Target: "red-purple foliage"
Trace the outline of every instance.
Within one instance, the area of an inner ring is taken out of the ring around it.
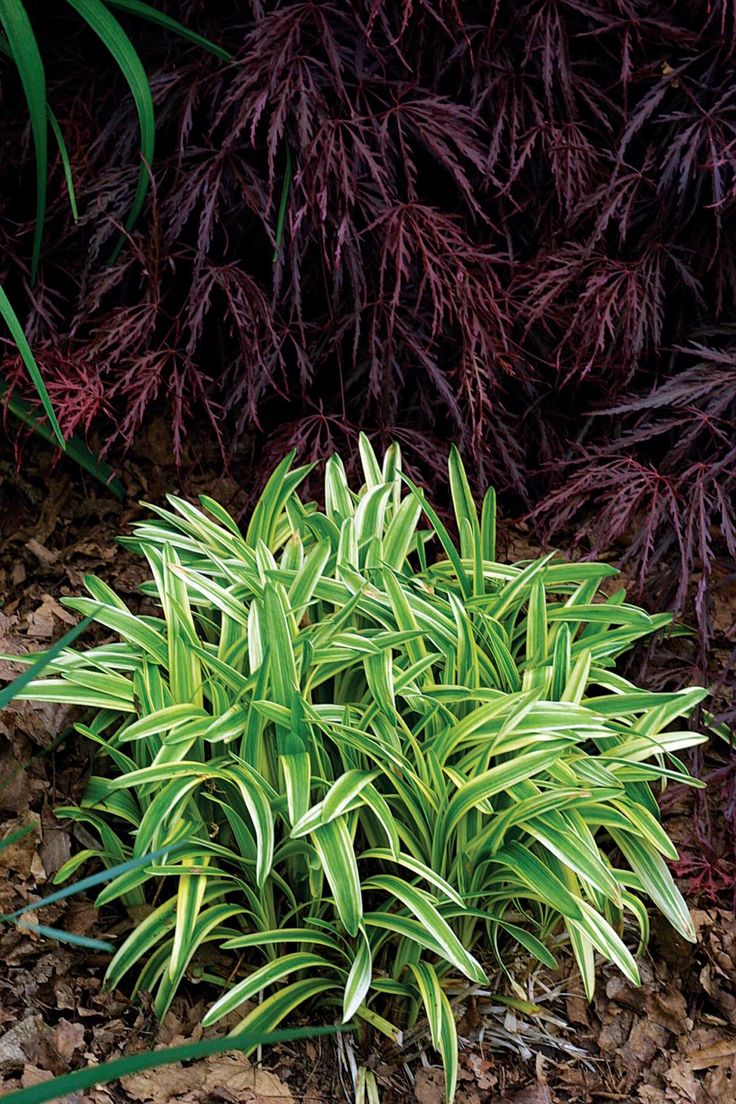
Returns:
[[[227,66],[139,22],[130,28],[152,79],[158,114],[157,154],[147,212],[114,267],[105,264],[135,187],[137,119],[120,77],[102,51],[92,73],[93,44],[62,15],[37,17],[50,77],[49,99],[66,135],[84,215],[70,228],[58,165],[41,282],[30,291],[20,258],[29,254],[31,206],[32,152],[22,140],[23,106],[17,86],[3,89],[1,279],[29,303],[26,320],[64,426],[101,429],[128,443],[150,410],[167,409],[178,455],[193,428],[210,425],[226,454],[243,434],[256,432],[264,458],[293,442],[306,455],[355,440],[356,427],[403,439],[425,474],[440,473],[442,444],[455,438],[475,465],[478,482],[494,481],[515,508],[529,508],[550,535],[573,526],[597,549],[621,540],[638,579],[660,577],[681,606],[691,577],[704,641],[718,556],[736,553],[736,11],[734,0],[550,0],[470,2],[463,0],[190,1],[167,8],[236,56]]]

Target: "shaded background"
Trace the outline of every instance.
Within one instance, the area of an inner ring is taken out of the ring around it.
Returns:
[[[39,281],[28,279],[34,216],[34,158],[20,82],[10,64],[0,70],[0,279],[21,315],[65,430],[79,432],[115,466],[154,424],[168,427],[163,450],[184,470],[227,471],[253,489],[285,448],[316,459],[334,448],[351,454],[361,427],[380,441],[398,437],[416,474],[441,484],[449,441],[458,441],[480,489],[493,481],[509,517],[529,516],[531,538],[617,559],[649,608],[670,606],[698,627],[697,643],[674,659],[722,681],[732,646],[736,507],[736,236],[736,5],[733,0],[476,3],[447,0],[363,0],[321,3],[217,1],[157,4],[234,54],[229,65],[151,25],[118,12],[150,74],[157,110],[157,146],[147,207],[115,265],[107,262],[130,205],[139,165],[138,117],[120,70],[71,7],[26,4],[46,65],[49,99],[67,141],[81,213],[76,227],[69,212],[60,162],[53,166]],[[27,389],[25,371],[7,344],[0,369],[12,386]]]

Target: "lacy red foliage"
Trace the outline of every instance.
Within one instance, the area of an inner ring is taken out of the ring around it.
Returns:
[[[167,9],[235,54],[227,66],[139,21],[129,26],[152,80],[158,112],[157,152],[147,212],[115,266],[105,263],[130,203],[136,173],[137,119],[120,74],[66,13],[46,18],[41,45],[48,62],[50,101],[67,138],[83,214],[72,229],[57,165],[41,283],[29,290],[21,257],[29,255],[32,208],[32,150],[23,141],[24,108],[18,87],[4,88],[1,243],[5,258],[0,278],[29,303],[27,321],[64,427],[102,427],[104,440],[129,442],[151,410],[167,409],[178,455],[195,427],[208,423],[226,455],[243,434],[256,432],[264,462],[291,443],[307,456],[355,441],[356,426],[404,440],[425,478],[440,477],[443,445],[455,438],[474,463],[479,484],[494,481],[512,507],[528,509],[551,536],[572,527],[596,550],[622,542],[639,581],[652,580],[681,606],[692,578],[698,623],[707,643],[710,598],[720,555],[736,553],[736,233],[736,5],[733,0],[665,0],[394,1],[190,0]]]

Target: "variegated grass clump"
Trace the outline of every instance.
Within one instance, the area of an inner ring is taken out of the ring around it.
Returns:
[[[100,849],[81,851],[61,872],[62,879],[91,857],[111,866],[170,846],[170,854],[114,878],[96,900],[154,907],[135,926],[110,963],[106,982],[154,993],[157,1015],[163,1016],[188,970],[219,988],[204,1025],[242,1009],[236,1032],[271,1029],[305,1001],[335,1006],[340,1018],[362,1020],[395,1039],[422,1015],[445,1065],[448,1100],[456,1082],[457,1044],[451,997],[469,983],[483,984],[493,956],[504,968],[512,942],[553,968],[551,947],[568,938],[590,997],[595,986],[595,952],[638,982],[635,958],[623,938],[628,917],[646,942],[648,897],[686,939],[694,938],[689,914],[665,863],[677,854],[660,823],[652,786],[668,779],[692,782],[675,753],[702,740],[691,731],[669,727],[704,698],[700,687],[669,693],[645,693],[613,670],[621,652],[670,621],[626,603],[624,590],[603,596],[599,584],[617,573],[605,564],[568,562],[552,554],[511,566],[496,562],[494,493],[488,493],[478,514],[457,452],[449,460],[458,545],[417,487],[401,474],[399,449],[390,447],[381,465],[364,437],[361,447],[365,484],[354,493],[337,456],[326,461],[324,511],[296,495],[307,468],[292,469],[290,456],[275,470],[243,534],[222,507],[202,496],[201,510],[175,497],[124,542],[148,559],[153,580],[143,588],[158,603],[158,616],[135,616],[105,583],[88,578],[89,597],[65,602],[115,632],[117,641],[55,658],[49,675],[28,685],[25,697],[87,706],[93,715],[77,728],[98,748],[103,773],[91,777],[82,806],[56,811],[98,833]],[[196,953],[207,942],[222,952],[207,967],[196,966]]]

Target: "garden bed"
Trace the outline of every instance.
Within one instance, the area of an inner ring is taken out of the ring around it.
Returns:
[[[458,1104],[546,1104],[551,1101],[633,1100],[699,1104],[736,1099],[736,927],[728,893],[733,868],[727,842],[711,881],[694,879],[701,892],[691,903],[700,941],[696,947],[687,946],[664,922],[656,923],[638,991],[609,969],[602,974],[594,1004],[587,1005],[569,961],[557,977],[538,969],[528,976],[520,963],[518,977],[538,1013],[521,1015],[484,992],[456,1000],[462,1046]],[[191,982],[159,1026],[146,1002],[133,1006],[122,993],[102,991],[105,955],[52,943],[37,934],[7,928],[0,940],[0,1086],[3,1092],[127,1053],[199,1038],[208,994]],[[61,596],[79,592],[85,573],[99,573],[127,599],[135,597],[146,570],[114,541],[139,511],[89,487],[81,494],[77,475],[59,468],[49,476],[30,462],[19,475],[9,455],[0,458],[3,527],[0,590],[8,597],[0,612],[0,652],[44,647],[63,633],[76,619],[58,603]],[[0,720],[0,838],[30,823],[30,833],[1,854],[0,910],[9,912],[48,892],[54,874],[79,844],[53,816],[53,805],[79,798],[89,766],[87,749],[71,736],[54,746],[67,721],[63,706],[13,704]],[[185,1069],[179,1066],[148,1072],[86,1094],[84,1100],[199,1103],[222,1100],[331,1102],[349,1098],[351,1045],[323,1039],[267,1051],[261,1068],[236,1055],[211,1058]],[[425,1037],[419,1034],[403,1054],[367,1040],[358,1058],[374,1070],[384,1101],[417,1099],[422,1104],[440,1104],[443,1076]],[[178,483],[152,433],[123,473],[130,497],[155,500]],[[125,929],[114,907],[99,917],[88,900],[72,898],[43,912],[43,921],[89,937]],[[188,477],[182,490],[191,495],[205,488],[236,513],[245,505],[247,480],[200,475]],[[679,843],[691,846],[692,806],[683,798],[668,802],[668,826]],[[508,527],[505,539],[523,547],[524,528]]]

